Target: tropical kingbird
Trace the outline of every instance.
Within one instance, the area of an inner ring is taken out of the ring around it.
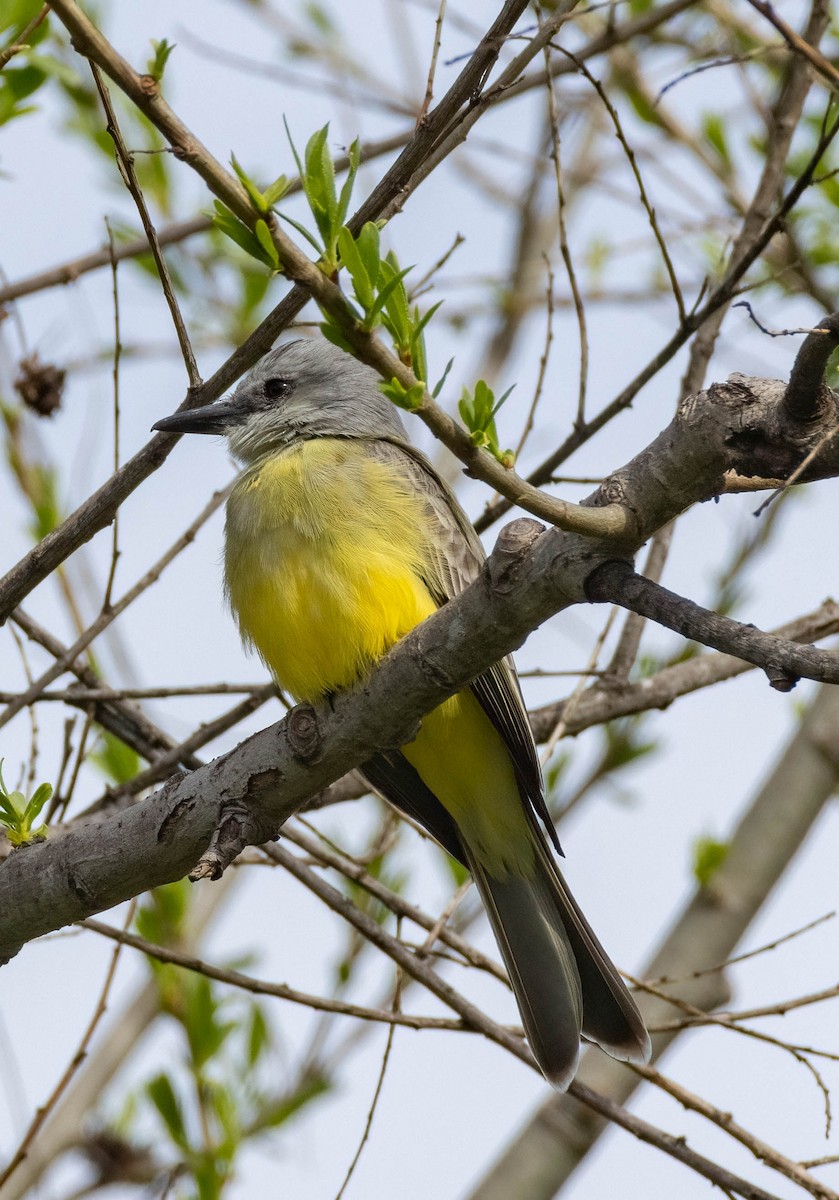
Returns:
[[[396,407],[380,392],[375,372],[323,339],[292,341],[267,354],[227,399],[160,420],[153,428],[178,433],[224,434],[244,470],[227,503],[225,542],[225,590],[245,643],[255,648],[282,688],[300,701],[314,702],[360,681],[397,641],[447,601],[458,595],[478,575],[485,557],[478,537],[449,487],[407,437]],[[545,1076],[561,1089],[567,1087],[576,1071],[581,1033],[621,1060],[646,1061],[651,1045],[638,1009],[569,892],[539,821],[560,849],[546,805],[540,768],[513,662],[508,657],[426,716],[415,739],[397,751],[382,751],[360,768],[373,788],[424,827],[471,871],[485,906],[512,983],[529,1043]]]

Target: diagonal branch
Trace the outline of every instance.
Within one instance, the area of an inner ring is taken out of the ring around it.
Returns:
[[[756,627],[713,612],[636,573],[626,561],[610,561],[599,566],[586,581],[587,596],[592,602],[617,604],[693,640],[761,667],[766,674],[772,687],[781,692],[790,691],[802,676],[833,684],[839,683],[839,655],[810,646],[803,646],[760,631]]]

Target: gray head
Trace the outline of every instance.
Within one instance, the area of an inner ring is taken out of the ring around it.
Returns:
[[[323,338],[289,342],[267,353],[241,382],[231,396],[204,407],[179,412],[156,423],[152,429],[180,433],[205,433],[226,435],[233,455],[248,464],[274,449],[296,442],[325,437],[358,438],[379,438],[397,442],[408,440],[396,407],[378,389],[379,375]]]

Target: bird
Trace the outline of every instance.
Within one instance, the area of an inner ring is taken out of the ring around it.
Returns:
[[[408,437],[397,408],[381,390],[376,372],[323,337],[284,342],[262,357],[229,397],[161,419],[153,427],[156,431],[223,435],[243,470],[226,502],[224,589],[245,645],[256,650],[279,685],[299,702],[315,703],[359,683],[398,640],[474,581],[485,559],[480,540],[450,487]],[[551,848],[562,854],[546,803],[543,779],[514,663],[506,657],[425,716],[413,741],[396,750],[382,750],[360,767],[370,787],[427,830],[441,846],[469,869],[480,894],[509,976],[530,1048],[547,1081],[565,1091],[576,1074],[582,1036],[621,1061],[647,1062],[651,1044],[638,1008],[569,891]]]

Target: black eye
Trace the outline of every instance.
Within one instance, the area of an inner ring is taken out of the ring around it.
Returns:
[[[290,385],[287,380],[279,377],[268,378],[264,384],[264,394],[266,398],[273,400],[278,399],[286,395],[290,390]]]

